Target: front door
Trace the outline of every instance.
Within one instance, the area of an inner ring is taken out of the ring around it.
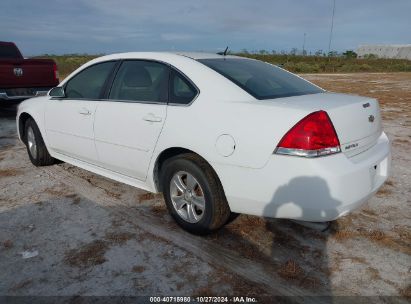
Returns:
[[[169,67],[161,63],[143,60],[126,60],[121,64],[113,83],[108,100],[99,102],[96,110],[94,126],[95,143],[99,159],[99,165],[107,169],[141,180],[145,180],[150,160],[166,118],[168,90]]]
[[[50,98],[46,106],[45,113],[45,119],[46,135],[50,149],[62,154],[84,161],[91,163],[96,163],[98,158],[94,142],[94,131],[93,127],[98,101],[103,91],[106,80],[114,67],[115,61],[111,61],[94,65],[83,70],[69,80],[65,86],[65,98]]]

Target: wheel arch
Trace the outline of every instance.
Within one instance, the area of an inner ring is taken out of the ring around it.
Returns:
[[[190,153],[195,155],[199,157],[205,161],[212,169],[216,176],[224,192],[224,188],[221,182],[221,180],[218,174],[214,168],[207,159],[198,153],[192,150],[186,148],[178,147],[169,147],[161,152],[157,157],[153,169],[153,179],[156,192],[162,192],[162,187],[160,175],[161,173],[161,168],[165,161],[170,158],[181,154]]]
[[[33,116],[26,112],[22,112],[19,116],[18,121],[18,129],[20,140],[24,142],[26,134],[25,133],[25,127],[26,121],[30,118],[34,120]]]

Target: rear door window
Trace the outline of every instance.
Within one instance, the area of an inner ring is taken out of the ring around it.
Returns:
[[[121,101],[130,101],[153,102],[167,103],[168,97],[168,89],[169,67],[161,63],[151,61],[139,60],[127,60],[122,63],[115,78],[109,95],[109,99]]]

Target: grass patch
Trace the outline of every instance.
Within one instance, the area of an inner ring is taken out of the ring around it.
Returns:
[[[390,195],[394,192],[392,190],[385,185],[383,186],[379,189],[379,190],[376,195],[379,197],[385,197]]]
[[[279,65],[289,71],[297,73],[341,73],[364,72],[411,72],[411,61],[399,59],[387,59],[377,58],[363,59],[340,57],[306,56],[271,54],[258,54],[236,53],[235,55],[261,60],[272,64]],[[44,55],[33,58],[43,58],[52,59],[57,63],[60,75],[60,80],[62,80],[79,67],[85,63],[102,55],[74,54],[69,54],[65,55]]]
[[[384,59],[380,58],[368,59],[363,59],[340,57],[308,56],[287,55],[257,54],[238,53],[237,55],[260,60],[281,66],[289,71],[297,73],[341,73],[364,72],[411,72],[411,61],[398,59]]]
[[[146,193],[145,193],[138,195],[138,200],[139,202],[148,201],[154,199],[155,199],[155,194],[153,193],[148,192]]]
[[[356,230],[347,229],[343,228],[345,229],[332,230],[331,235],[334,239],[340,242],[357,238],[364,238],[370,240],[376,244],[393,250],[400,251],[406,254],[411,254],[411,249],[407,242],[409,234],[401,229],[402,233],[398,235],[398,238],[394,238],[388,235],[380,230],[366,230],[362,229]],[[399,231],[393,231],[397,233]]]
[[[20,175],[22,172],[20,170],[12,169],[2,169],[4,170],[0,170],[0,177],[10,177]]]
[[[278,271],[279,276],[287,280],[293,280],[300,279],[304,276],[304,272],[302,268],[300,267],[298,263],[293,260],[287,260],[285,264],[281,265],[280,269]]]
[[[36,57],[35,58],[53,59],[57,64],[60,76],[60,80],[61,80],[68,76],[72,72],[82,65],[91,60],[102,55],[93,55],[83,54],[85,55],[77,54],[68,54],[66,55],[44,55]]]
[[[164,203],[160,203],[162,204],[155,204],[151,206],[151,211],[157,215],[165,215],[167,213],[167,209]]]
[[[91,267],[97,265],[103,264],[107,259],[103,256],[108,248],[108,243],[100,240],[96,240],[79,248],[74,249],[67,252],[64,260],[66,264],[76,267],[84,268]]]

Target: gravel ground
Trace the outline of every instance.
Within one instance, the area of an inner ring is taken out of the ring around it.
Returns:
[[[286,220],[276,220],[242,215],[216,234],[206,237],[193,236],[179,229],[167,213],[161,196],[118,183],[64,163],[49,167],[37,168],[31,165],[24,146],[16,139],[14,116],[2,115],[0,121],[0,295],[164,295],[185,296],[189,295],[264,296],[293,296],[294,301],[299,302],[308,295],[349,296],[390,296],[391,300],[406,303],[411,295],[411,247],[410,242],[411,194],[411,73],[393,73],[389,74],[357,74],[305,75],[305,77],[329,90],[377,97],[381,102],[384,128],[393,143],[393,162],[392,175],[382,189],[360,209],[334,222],[328,231],[320,232]]]

